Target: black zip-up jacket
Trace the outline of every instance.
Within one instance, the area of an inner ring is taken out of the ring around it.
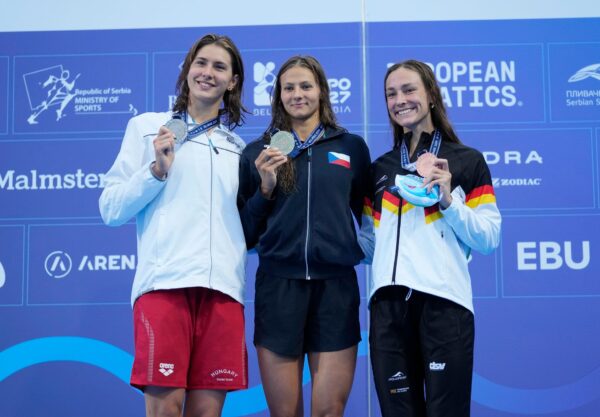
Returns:
[[[254,162],[266,143],[263,138],[250,143],[243,152],[240,161],[240,177],[238,197],[238,205],[248,248],[255,247],[259,257],[259,267],[267,274],[285,278],[304,279],[320,279],[347,276],[364,256],[357,242],[353,215],[360,226],[363,201],[367,188],[370,157],[368,148],[362,137],[348,133],[345,129],[327,128],[323,137],[310,147],[299,154],[294,160],[296,176],[296,190],[288,194],[276,187],[271,200],[265,199],[260,192],[261,179]],[[349,158],[349,164],[343,161]]]

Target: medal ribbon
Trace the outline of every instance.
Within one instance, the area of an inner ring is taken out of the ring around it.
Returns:
[[[319,124],[304,142],[301,141],[296,132],[292,130],[293,135],[295,143],[294,149],[292,151],[289,155],[292,159],[299,155],[302,151],[308,148],[314,144],[324,133],[324,128],[323,124]]]
[[[416,161],[411,163],[409,157],[408,149],[404,140],[403,139],[401,146],[401,164],[404,169],[412,172],[416,172]],[[429,152],[437,156],[441,145],[441,133],[436,129],[434,133],[432,141],[429,150]]]
[[[195,138],[205,132],[216,126],[220,124],[220,118],[216,117],[198,125],[190,130],[188,132],[186,140],[190,140]],[[190,124],[187,121],[187,112],[180,113],[175,113],[172,118],[184,120],[189,128]]]

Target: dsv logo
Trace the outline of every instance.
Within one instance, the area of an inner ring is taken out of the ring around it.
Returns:
[[[45,260],[44,266],[46,272],[50,277],[58,279],[63,278],[69,274],[71,270],[72,266],[72,261],[70,256],[66,252],[60,251],[54,251],[47,256]]]

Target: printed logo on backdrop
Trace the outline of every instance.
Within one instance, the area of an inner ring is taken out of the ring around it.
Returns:
[[[4,287],[4,285],[6,282],[6,273],[3,265],[1,261],[0,262],[0,288]]]
[[[77,140],[73,141],[15,141],[2,144],[4,155],[11,155],[11,164],[0,164],[0,195],[4,195],[11,204],[0,204],[0,217],[17,218],[26,218],[30,217],[41,218],[98,217],[98,198],[105,185],[105,174],[117,154],[121,143],[117,140]]]
[[[26,191],[49,190],[93,189],[103,188],[105,173],[95,173],[85,172],[83,169],[79,168],[73,172],[65,172],[61,173],[40,171],[36,169],[32,169],[28,171],[18,171],[11,169],[4,171],[0,171],[0,189],[10,191]]]
[[[44,263],[44,268],[46,272],[50,277],[59,279],[67,276],[71,272],[72,266],[72,261],[70,256],[66,252],[60,251],[54,251],[47,256]]]
[[[135,225],[130,223],[117,228],[109,228],[102,224],[82,225],[30,225],[29,243],[27,299],[29,304],[85,304],[108,303],[128,303],[131,289],[131,281],[135,273],[137,258],[135,254]]]
[[[87,131],[122,130],[125,123],[130,117],[137,115],[144,103],[146,94],[144,81],[145,67],[145,57],[138,55],[108,55],[104,56],[54,57],[18,57],[15,61],[15,72],[22,78],[22,83],[17,83],[16,90],[15,131],[20,132]],[[107,66],[112,67],[113,71],[104,71]],[[137,74],[134,78],[130,73],[137,70]]]
[[[41,117],[45,122],[53,118],[55,122],[59,122],[70,113],[79,116],[84,115],[111,114],[123,113],[134,117],[139,112],[132,103],[127,103],[127,99],[132,93],[132,89],[111,87],[101,88],[76,88],[76,83],[81,73],[72,76],[69,70],[60,65],[24,74],[23,78],[27,95],[30,104],[31,112],[26,122],[31,125],[38,124]],[[46,117],[41,116],[47,111],[51,114]]]
[[[439,84],[443,101],[447,109],[469,107],[473,108],[494,107],[506,107],[523,106],[523,102],[517,98],[517,90],[515,85],[517,80],[516,61],[512,60],[486,61],[476,61],[462,62],[462,61],[426,63],[434,73]],[[394,64],[388,63],[388,68]]]
[[[483,151],[482,153],[486,162],[490,167],[494,165],[501,164],[508,166],[514,166],[534,164],[543,165],[543,158],[537,150],[532,149],[521,152],[517,150],[507,150],[502,152],[492,151]],[[492,178],[494,188],[505,187],[537,187],[542,185],[542,177],[493,177]]]
[[[253,76],[255,84],[254,89],[254,106],[271,106],[271,96],[276,80],[276,75],[273,71],[275,68],[275,62],[269,62],[265,63],[259,62],[255,62],[253,69]]]
[[[85,254],[77,259],[76,266],[76,271],[120,271],[127,270],[131,271],[135,270],[136,262],[136,255],[110,254],[112,255],[99,254],[91,255]],[[45,270],[48,275],[53,278],[64,278],[71,272],[73,264],[71,256],[67,253],[63,251],[54,251],[47,256],[44,265]]]
[[[594,168],[592,158],[592,130],[574,129],[519,130],[497,131],[460,131],[459,135],[465,144],[480,150],[490,170],[498,204],[502,210],[511,209],[525,210],[530,209],[552,210],[557,209],[590,208],[594,206]],[[569,143],[569,161],[577,161],[576,165],[569,162],[569,176],[564,176],[565,152],[563,145]]]
[[[442,97],[453,123],[472,123],[481,124],[502,122],[506,123],[544,121],[542,62],[542,45],[510,45],[494,44],[484,46],[478,45],[470,45],[434,47],[430,46],[426,47],[416,46],[379,48],[373,49],[372,59],[375,73],[381,73],[382,64],[388,68],[394,64],[389,61],[389,56],[413,57],[426,63],[433,71],[440,86]],[[382,93],[374,94],[372,105],[380,109],[383,101]],[[372,112],[378,123],[386,123],[385,113]],[[381,85],[374,85],[375,91],[382,91]]]
[[[271,116],[271,96],[276,80],[276,67],[275,63],[271,61],[265,62],[255,62],[253,68],[254,79],[253,98],[254,107],[252,111],[254,116]],[[330,99],[334,112],[338,115],[352,112],[352,108],[348,101],[352,95],[352,81],[348,76],[337,78],[329,78],[327,79],[330,90]]]
[[[598,81],[595,85],[596,88],[584,88],[576,89],[574,84],[573,89],[565,91],[566,97],[566,102],[567,106],[579,107],[600,106],[600,62],[580,69],[568,79],[568,83],[579,83],[590,79]]]
[[[549,57],[551,108],[552,121],[595,121],[600,120],[600,44],[549,44]]]
[[[552,216],[542,216],[506,218],[503,227],[503,235],[502,250],[504,261],[503,291],[505,296],[570,296],[579,295],[583,296],[600,295],[600,282],[598,278],[598,261],[591,255],[598,251],[598,240],[596,231],[600,225],[600,215]]]

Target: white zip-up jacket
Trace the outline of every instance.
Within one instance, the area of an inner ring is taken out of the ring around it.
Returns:
[[[471,280],[468,268],[468,262],[472,249],[482,253],[489,253],[498,246],[500,240],[501,218],[496,201],[489,170],[481,153],[464,145],[443,141],[438,157],[447,159],[452,176],[452,203],[443,211],[437,203],[429,208],[417,207],[403,200],[392,188],[397,174],[404,175],[411,173],[400,166],[400,149],[394,149],[373,162],[371,170],[371,195],[365,199],[362,227],[359,239],[368,263],[372,260],[372,268],[369,299],[381,287],[393,285],[401,285],[450,300],[473,312]],[[414,155],[421,149],[428,149],[432,137],[424,133]]]
[[[120,151],[113,165],[105,177],[105,186],[99,202],[101,216],[108,226],[118,226],[136,217],[138,260],[131,296],[132,305],[139,296],[152,290],[198,287],[216,289],[242,303],[245,279],[246,245],[236,203],[240,154],[246,144],[238,137],[221,124],[208,134],[204,133],[175,147],[175,158],[165,181],[158,180],[151,174],[150,165],[155,159],[153,141],[161,127],[173,116],[171,112],[159,113],[145,113],[131,119],[128,124]]]

